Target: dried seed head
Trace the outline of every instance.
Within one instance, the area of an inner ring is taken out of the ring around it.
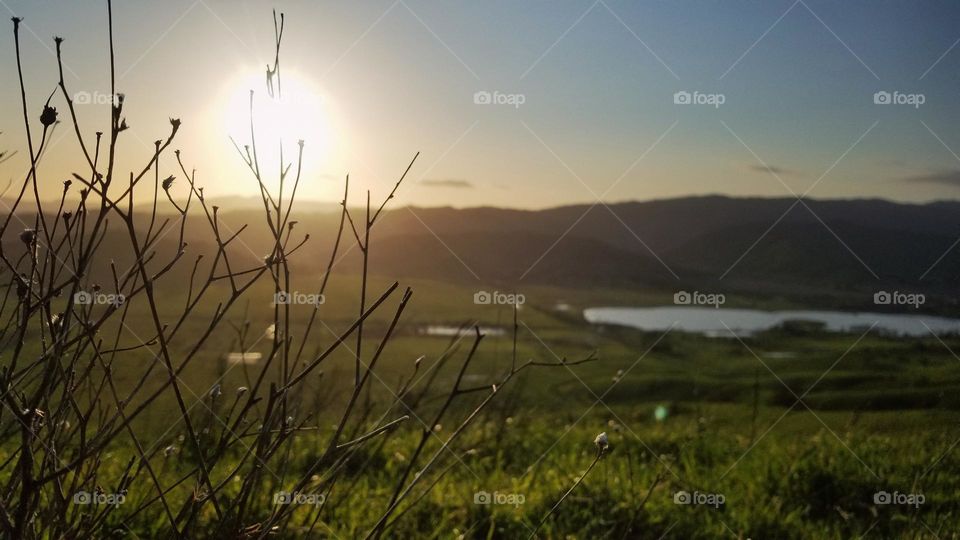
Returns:
[[[175,178],[171,175],[162,181],[162,187],[164,191],[168,191],[173,184]]]
[[[48,127],[52,125],[57,122],[58,114],[56,108],[48,105],[45,105],[42,113],[40,117],[41,124],[45,127]]]
[[[22,242],[29,247],[33,245],[36,239],[36,231],[31,228],[27,228],[22,231],[19,237]]]
[[[210,395],[212,399],[216,399],[222,395],[222,393],[220,384],[215,384],[212,388],[210,392]]]
[[[248,390],[248,388],[244,386],[242,386],[237,388],[237,395],[240,396],[244,395]]]
[[[610,447],[608,437],[606,432],[602,432],[595,437],[594,443],[597,448],[599,453],[603,454],[608,451]]]
[[[50,321],[49,326],[51,330],[54,334],[58,334],[62,328],[63,324],[63,314],[57,313],[52,315]]]
[[[28,295],[29,291],[28,284],[26,280],[21,278],[17,280],[17,293],[18,299],[22,300]]]

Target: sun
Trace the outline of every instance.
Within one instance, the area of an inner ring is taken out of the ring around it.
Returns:
[[[315,167],[329,158],[332,150],[331,124],[327,101],[322,93],[306,78],[295,72],[282,71],[279,88],[274,80],[273,96],[268,92],[265,74],[238,77],[230,83],[222,101],[223,124],[228,135],[234,140],[241,150],[251,142],[250,122],[251,106],[251,90],[253,90],[253,117],[257,159],[261,171],[280,171],[281,146],[284,165],[294,163],[291,171],[295,171],[298,152],[297,142],[304,140],[304,159]],[[266,181],[270,174],[264,174]]]

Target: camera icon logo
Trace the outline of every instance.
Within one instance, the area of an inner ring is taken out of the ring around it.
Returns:
[[[93,295],[86,291],[79,291],[74,294],[74,303],[78,305],[90,305],[93,301]]]
[[[280,491],[274,494],[274,505],[284,505],[291,504],[293,498],[291,493],[283,491]]]
[[[679,491],[673,494],[673,499],[674,503],[683,505],[690,504],[692,499],[689,493],[685,491]]]
[[[874,94],[873,99],[875,104],[882,105],[890,104],[892,101],[892,97],[890,93],[885,91],[879,91]]]
[[[674,104],[681,105],[687,105],[692,103],[692,97],[690,93],[686,91],[677,91],[673,96]]]
[[[73,499],[74,504],[87,505],[92,503],[92,497],[91,493],[84,491],[79,491],[74,494]]]
[[[285,291],[281,291],[274,294],[274,304],[281,305],[285,305],[290,303],[291,298],[289,293]]]
[[[892,301],[892,297],[890,293],[886,291],[879,291],[874,294],[874,303],[878,305],[889,305]]]
[[[677,305],[687,305],[691,304],[692,299],[691,294],[685,291],[680,291],[674,294],[674,303]]]
[[[873,500],[875,504],[882,505],[890,504],[892,500],[891,494],[885,491],[879,491],[874,494]]]
[[[485,491],[479,491],[474,494],[474,504],[488,505],[492,503],[492,497],[490,493]]]
[[[487,105],[492,103],[492,96],[490,92],[481,90],[474,93],[473,100],[476,105]]]
[[[489,292],[485,291],[479,291],[474,294],[473,300],[475,304],[483,305],[487,305],[491,304],[492,300],[492,296]]]

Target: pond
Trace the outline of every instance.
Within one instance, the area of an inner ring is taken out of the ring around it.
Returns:
[[[932,332],[938,335],[960,332],[960,320],[921,314],[904,314],[803,310],[770,311],[705,307],[675,306],[655,307],[597,307],[584,309],[584,319],[593,324],[611,324],[631,327],[646,331],[665,331],[672,326],[676,330],[718,337],[731,336],[731,330],[740,336],[747,336],[779,326],[789,321],[801,321],[822,324],[825,330],[836,332],[862,332],[874,325],[876,330],[901,336],[929,336]]]

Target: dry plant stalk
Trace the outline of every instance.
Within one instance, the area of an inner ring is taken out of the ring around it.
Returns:
[[[9,284],[0,304],[0,347],[5,357],[0,376],[0,447],[13,449],[1,466],[0,528],[6,538],[95,537],[104,535],[108,524],[132,530],[160,519],[170,537],[257,538],[309,525],[308,535],[338,503],[336,485],[349,482],[344,467],[362,446],[383,443],[414,417],[421,398],[444,383],[432,374],[414,396],[418,360],[408,381],[394,391],[381,415],[371,421],[371,379],[413,294],[409,287],[396,300],[398,282],[372,295],[367,281],[372,229],[414,165],[414,157],[381,205],[373,205],[368,191],[365,216],[359,223],[348,208],[349,176],[345,182],[338,229],[317,293],[325,293],[346,229],[361,249],[363,265],[357,318],[326,345],[314,335],[316,309],[296,340],[290,305],[274,304],[271,347],[245,387],[226,393],[216,384],[194,409],[193,392],[181,379],[254,285],[268,279],[276,293],[292,290],[290,259],[310,237],[295,238],[292,211],[301,177],[305,143],[300,141],[295,159],[286,163],[281,153],[276,189],[270,189],[258,152],[251,91],[249,142],[235,145],[259,190],[264,224],[273,243],[262,263],[244,264],[230,252],[247,226],[231,232],[184,161],[187,153],[172,149],[182,123],[175,117],[143,166],[124,175],[118,168],[118,142],[127,132],[123,95],[116,92],[113,4],[107,0],[111,102],[108,132],[91,134],[81,124],[63,74],[63,39],[54,38],[60,78],[56,89],[40,107],[28,98],[21,61],[21,20],[13,17],[13,34],[30,166],[0,227],[0,267]],[[467,394],[486,394],[444,441],[426,426],[385,507],[366,524],[367,538],[379,538],[447,473],[441,463],[464,432],[515,374],[534,366],[570,366],[580,362],[517,362],[515,343],[511,369],[493,385],[463,387],[464,376],[484,336],[475,327],[473,341],[430,425],[444,421],[455,401]],[[354,377],[348,400],[331,435],[323,436],[309,422],[321,412],[303,403],[306,379],[349,342],[353,342]],[[65,183],[55,209],[40,197],[40,164],[52,134],[63,122],[69,126],[84,160]],[[189,460],[188,474],[172,474],[165,459],[178,449],[145,444],[134,424],[165,401],[173,401],[184,428],[180,461]],[[307,489],[326,497],[304,522],[296,523],[292,505],[274,505],[268,497],[279,489],[297,493]],[[365,320],[392,304],[393,315],[374,352],[364,351]],[[321,439],[321,456],[311,467],[295,468],[291,449],[298,436]],[[267,72],[268,94],[281,94],[279,63],[284,18],[274,16],[276,52]],[[86,512],[74,503],[77,493],[127,495],[135,504],[99,505]],[[185,301],[178,306],[159,292],[185,264],[190,269]],[[198,225],[212,238],[213,252],[190,254],[184,233],[200,216]],[[118,384],[117,369],[138,352],[154,356],[132,383]],[[134,452],[119,475],[107,468],[107,453],[122,446]],[[148,337],[141,339],[127,325],[133,310],[146,311],[151,328]],[[157,246],[164,238],[176,238],[175,254],[163,261]],[[178,174],[162,176],[160,161],[173,151]],[[104,274],[94,261],[122,257],[133,261],[127,269],[112,262]],[[116,300],[102,307],[81,301],[95,293]],[[105,248],[104,239],[117,230],[126,243]],[[453,359],[457,345],[453,341],[438,363]],[[174,194],[175,180],[188,188],[185,197]],[[235,325],[240,343],[249,337],[245,329]],[[135,195],[146,194],[148,204],[135,204]],[[311,356],[304,348],[309,341],[319,348]],[[293,479],[280,484],[274,469]],[[136,498],[128,489],[139,485]]]

